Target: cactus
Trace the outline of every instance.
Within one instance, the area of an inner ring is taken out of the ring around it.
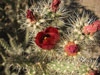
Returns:
[[[46,58],[49,56],[47,52],[47,55],[46,52],[38,51],[34,51],[34,49],[30,46],[28,46],[29,42],[28,34],[29,34],[27,30],[26,32],[26,36],[24,42],[20,43],[18,43],[18,40],[17,40],[9,34],[8,33],[9,40],[9,44],[2,38],[0,39],[0,43],[5,50],[3,54],[0,50],[1,53],[0,54],[1,55],[3,60],[4,60],[2,64],[1,65],[5,66],[5,72],[7,75],[20,74],[21,71],[24,67],[26,70],[28,74],[28,70],[30,75],[32,74],[30,74],[31,72],[32,66],[36,68],[37,69],[33,69],[33,71],[41,71],[41,73],[44,73],[44,69],[40,69],[43,68],[46,64],[48,62],[52,59]],[[49,54],[51,53],[50,51]],[[42,63],[45,62],[46,62],[46,63]],[[4,54],[5,52],[5,56]]]
[[[90,59],[92,58],[87,58],[79,54],[75,57],[69,57],[66,59],[57,60],[53,61],[52,62],[47,64],[49,69],[49,72],[55,71],[55,72],[59,74],[57,75],[63,75],[61,74],[66,75],[70,75],[68,74],[72,75],[74,74],[75,75],[86,75],[89,71],[91,68],[95,68],[91,66],[93,65],[93,63],[97,60]]]
[[[89,12],[85,10],[81,10],[79,13],[75,13],[75,16],[72,17],[71,15],[69,19],[68,17],[68,22],[69,26],[66,31],[70,31],[66,33],[69,33],[67,36],[69,40],[71,40],[75,42],[80,45],[81,50],[85,50],[92,49],[93,46],[96,45],[94,46],[98,45],[97,42],[99,39],[98,40],[96,36],[97,32],[92,35],[85,35],[84,31],[84,27],[87,26],[88,26],[94,22],[96,22],[94,21],[98,19],[97,18],[94,14],[90,13]]]
[[[74,0],[39,0],[32,3],[25,2],[27,3],[24,10],[20,8],[21,4],[21,1],[18,1],[18,3],[16,7],[17,19],[16,19],[20,26],[18,29],[24,31],[23,34],[25,31],[25,35],[20,37],[24,37],[24,41],[18,41],[20,40],[19,35],[15,36],[13,36],[8,33],[7,34],[9,38],[9,41],[7,41],[3,38],[0,38],[0,46],[1,44],[0,53],[0,58],[2,62],[0,62],[0,68],[5,65],[5,69],[4,71],[6,75],[86,75],[89,71],[91,69],[96,70],[94,69],[99,67],[97,61],[97,59],[92,59],[93,48],[94,46],[99,47],[99,43],[98,43],[100,40],[98,35],[99,35],[100,26],[99,25],[91,31],[91,29],[88,33],[88,30],[85,31],[84,28],[88,28],[87,26],[91,27],[92,29],[93,24],[97,18],[93,16],[95,15],[87,12],[87,10],[79,10],[77,13],[77,8],[73,10],[70,8],[75,8],[73,4]],[[11,16],[12,18],[16,18],[16,16]]]
[[[59,7],[57,11],[55,12],[52,11],[52,6],[51,8],[52,2],[54,0],[47,0],[49,1],[45,0],[41,0],[43,1],[39,1],[36,3],[34,2],[31,6],[31,7],[26,6],[26,9],[25,10],[21,10],[17,16],[18,23],[21,24],[20,27],[20,28],[26,30],[24,29],[29,28],[30,34],[29,36],[31,37],[35,37],[37,33],[46,28],[50,26],[58,28],[63,27],[65,27],[66,22],[64,20],[70,15],[69,13],[73,11],[66,9],[68,8],[67,3],[69,4],[71,3],[70,0],[65,0],[67,1],[61,0],[61,4],[60,2]],[[28,10],[32,12],[30,13],[34,15],[34,18],[36,20],[31,22],[27,17],[27,13],[29,16]]]

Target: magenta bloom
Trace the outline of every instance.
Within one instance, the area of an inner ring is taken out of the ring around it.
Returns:
[[[73,56],[77,54],[78,50],[79,50],[78,45],[73,42],[68,42],[68,43],[65,47],[65,51],[68,55],[69,56]]]
[[[97,25],[97,29],[100,30],[100,20],[96,20],[96,21],[92,23],[95,25]]]
[[[62,2],[59,0],[53,0],[52,4],[51,5],[52,11],[55,12],[56,12],[59,7],[59,4]]]
[[[44,30],[38,33],[35,39],[35,43],[41,48],[49,50],[50,49],[54,48],[54,47],[56,44],[60,39],[60,35],[57,29],[58,28],[51,27],[49,27]]]
[[[100,72],[97,70],[91,70],[89,74],[87,75],[100,75]]]
[[[29,20],[30,18],[31,23],[33,21],[36,21],[35,16],[34,16],[32,11],[31,10],[27,10],[27,16],[26,16]]]
[[[94,33],[99,30],[100,30],[100,21],[98,20],[94,22],[90,25],[86,26],[83,27],[83,33],[87,35],[88,34],[92,35]]]
[[[91,25],[86,26],[85,25],[83,31],[85,35],[86,33],[86,35],[90,33],[90,35],[91,35],[97,31],[97,25],[95,25],[91,24]]]

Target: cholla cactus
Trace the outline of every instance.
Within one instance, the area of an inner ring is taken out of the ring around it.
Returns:
[[[84,33],[84,26],[86,26],[91,24],[94,24],[94,21],[96,20],[96,18],[92,16],[92,17],[89,14],[86,14],[86,12],[83,11],[81,15],[76,14],[77,18],[74,19],[72,17],[69,19],[70,21],[69,20],[71,27],[68,27],[66,35],[65,33],[63,34],[63,38],[62,37],[60,43],[58,43],[58,45],[56,46],[61,47],[61,51],[59,47],[59,50],[62,53],[62,55],[60,53],[59,56],[57,56],[57,59],[53,61],[52,61],[52,63],[48,63],[48,67],[50,71],[50,73],[52,72],[52,74],[56,75],[55,74],[62,75],[63,74],[63,75],[66,75],[67,74],[67,75],[86,75],[92,67],[92,69],[95,68],[93,67],[93,63],[95,63],[96,60],[93,60],[92,57],[89,57],[89,55],[91,55],[91,54],[89,54],[90,52],[88,50],[91,50],[92,53],[92,48],[93,48],[93,45],[97,46],[98,45],[96,40],[100,41],[95,37],[95,35],[93,36],[94,39],[89,38],[90,37],[90,35],[85,35],[85,33]],[[68,55],[71,55],[71,52],[68,52],[70,50],[71,51],[72,48],[72,51],[73,51],[72,53],[72,55],[76,55],[76,56],[73,57],[68,57],[68,56],[66,56],[68,54]],[[98,25],[97,28],[98,30],[95,31],[99,31],[99,24],[97,24]],[[88,57],[84,56],[83,54],[88,55]],[[70,45],[73,46],[73,48],[71,47],[71,48],[69,48]],[[67,54],[66,53],[64,53],[64,49],[65,49],[65,52],[67,51]],[[79,51],[79,53],[76,52]],[[87,52],[88,54],[85,53]],[[75,52],[75,54],[73,52]],[[78,54],[76,55],[76,53]],[[78,47],[77,47],[78,44]],[[79,50],[78,49],[79,48]],[[70,49],[68,50],[68,49]],[[76,50],[74,51],[74,50]],[[96,32],[95,32],[96,33]],[[71,43],[70,42],[71,42]],[[70,43],[70,44],[69,44]],[[65,47],[65,48],[64,47]],[[87,51],[88,51],[88,52]],[[61,56],[60,55],[61,55]],[[67,58],[68,57],[68,58]],[[76,67],[77,67],[77,68]],[[49,73],[49,72],[48,73]]]
[[[29,32],[28,34],[28,31],[26,31],[26,34],[24,42],[20,43],[18,41],[18,37],[14,38],[14,37],[12,38],[8,33],[9,39],[9,44],[2,38],[0,38],[0,45],[2,45],[2,47],[6,50],[2,53],[0,50],[0,54],[2,57],[4,62],[0,65],[6,66],[5,67],[5,72],[7,75],[20,74],[20,72],[24,71],[25,74],[25,70],[28,75],[31,74],[38,73],[38,70],[40,74],[46,73],[45,72],[46,67],[45,69],[43,68],[47,66],[45,65],[53,59],[51,58],[55,56],[54,55],[51,57],[49,56],[52,56],[47,54],[51,54],[44,51],[36,51],[31,47],[33,46],[29,45],[29,40],[30,40],[28,36]]]
[[[82,10],[81,13],[75,13],[76,16],[72,17],[71,17],[68,19],[70,27],[68,27],[69,34],[69,38],[73,41],[74,41],[81,46],[82,49],[88,50],[89,47],[93,47],[93,45],[98,45],[97,42],[98,39],[94,36],[96,36],[96,31],[95,33],[93,30],[93,26],[92,26],[89,24],[93,24],[97,18],[92,14],[87,12],[88,11]],[[86,33],[85,35],[86,29],[84,28],[89,27],[91,26],[92,29],[90,30],[90,28],[86,28],[90,31],[89,32],[94,32],[95,34],[93,35],[86,35]]]
[[[19,14],[17,14],[17,18],[18,22],[20,25],[20,29],[26,30],[26,34],[24,42],[20,43],[16,40],[18,40],[18,37],[14,38],[15,37],[11,37],[8,33],[9,40],[9,44],[3,39],[1,37],[0,42],[0,43],[5,50],[3,54],[2,51],[0,54],[2,57],[4,61],[2,64],[2,65],[6,66],[5,70],[6,74],[12,75],[15,74],[17,74],[12,72],[18,71],[17,72],[19,75],[22,69],[23,71],[24,69],[24,74],[26,72],[27,75],[67,75],[82,75],[86,74],[89,70],[89,68],[94,68],[92,63],[96,60],[94,60],[92,59],[88,57],[88,58],[83,55],[84,53],[86,56],[86,50],[91,50],[93,46],[93,45],[97,45],[97,38],[95,38],[95,34],[94,33],[98,32],[100,29],[100,21],[94,22],[96,19],[92,16],[91,18],[90,14],[88,14],[83,11],[79,15],[76,13],[75,12],[76,16],[75,16],[72,17],[72,14],[69,14],[69,12],[73,13],[67,8],[67,3],[69,6],[72,0],[41,0],[34,3],[29,7],[27,5],[25,10],[19,11]],[[67,20],[68,19],[70,26],[68,25]],[[87,34],[91,34],[94,36],[89,35]],[[25,75],[23,74],[21,74],[21,75]]]
[[[35,41],[35,37],[42,37],[37,35],[39,34],[37,33],[46,32],[43,30],[46,30],[46,28],[53,27],[58,29],[59,33],[63,34],[63,36],[61,34],[60,36],[60,40],[61,39],[54,48],[53,50],[56,51],[60,52],[62,55],[64,52],[64,46],[62,46],[62,45],[65,40],[64,39],[66,38],[63,38],[65,32],[64,31],[66,30],[62,29],[68,27],[65,25],[66,23],[65,21],[70,14],[69,12],[71,12],[68,8],[67,4],[68,5],[70,6],[71,2],[71,0],[47,0],[49,1],[45,0],[41,0],[41,1],[36,2],[38,3],[33,3],[28,9],[28,7],[24,10],[22,11],[24,12],[20,12],[20,14],[18,16],[18,21],[21,25],[20,28],[24,29],[28,29],[30,33],[29,34],[29,38],[31,38],[31,40],[33,47],[34,51],[40,51],[44,49],[38,47],[37,45],[38,45],[41,43],[37,44]],[[44,35],[42,35],[43,37],[42,41],[44,41],[45,37],[44,39]],[[47,38],[49,36],[45,36],[47,40]],[[47,35],[47,33],[44,34]],[[46,42],[45,44],[47,44]],[[63,50],[60,50],[61,49]]]
[[[69,12],[71,12],[71,11],[67,9],[66,4],[67,3],[71,4],[69,3],[71,3],[70,0],[65,0],[67,1],[63,0],[41,0],[36,3],[34,3],[30,6],[32,7],[28,7],[28,5],[25,10],[22,10],[22,12],[18,12],[21,14],[18,14],[17,19],[18,17],[18,21],[21,25],[20,28],[23,29],[29,28],[29,29],[32,34],[33,35],[29,35],[31,36],[34,35],[35,37],[37,33],[46,28],[49,26],[58,27],[56,28],[62,27],[66,24],[64,20],[65,19],[69,16]],[[29,17],[30,15],[31,17],[30,19]],[[32,17],[33,16],[35,17]],[[30,20],[31,19],[31,22]],[[33,19],[35,20],[32,20]]]
[[[66,59],[62,57],[64,59],[60,59],[50,62],[52,63],[48,63],[49,72],[47,73],[51,73],[55,75],[55,74],[62,75],[88,75],[86,74],[90,71],[91,67],[92,69],[95,67],[92,67],[93,63],[97,61],[96,60],[89,58],[87,58],[79,54],[78,53],[76,57],[66,57]]]

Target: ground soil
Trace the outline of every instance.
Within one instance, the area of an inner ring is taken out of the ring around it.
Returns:
[[[86,7],[86,8],[91,10],[95,12],[96,15],[100,17],[100,0],[78,0],[80,4],[81,4]]]

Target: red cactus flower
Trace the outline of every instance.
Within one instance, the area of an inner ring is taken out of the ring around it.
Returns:
[[[35,43],[41,48],[49,50],[50,49],[54,48],[54,47],[58,41],[59,41],[60,37],[59,33],[57,29],[53,27],[49,27],[44,30],[38,33],[35,39]]]
[[[59,0],[53,0],[52,4],[51,5],[52,11],[55,12],[56,12],[59,7],[59,4],[62,2]]]
[[[65,51],[69,56],[73,56],[77,54],[78,50],[79,50],[78,45],[77,45],[73,42],[68,42],[68,43],[65,47]]]
[[[32,11],[31,10],[27,10],[27,16],[26,16],[29,20],[30,18],[31,23],[33,21],[36,21],[35,16],[34,16]]]
[[[85,35],[86,33],[86,35],[90,33],[90,35],[91,35],[97,31],[97,25],[96,25],[90,24],[92,25],[84,26],[83,31]]]
[[[100,74],[98,70],[91,70],[89,74],[87,75],[100,75]]]
[[[83,33],[87,35],[88,34],[93,35],[93,33],[94,33],[99,30],[100,30],[100,21],[98,20],[94,22],[90,25],[86,26],[83,27]]]
[[[97,29],[100,30],[100,20],[95,20],[97,21],[93,22],[93,25],[97,25]]]

